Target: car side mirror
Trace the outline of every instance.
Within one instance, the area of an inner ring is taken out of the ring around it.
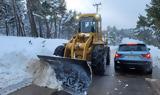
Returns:
[[[152,49],[148,48],[149,51]]]

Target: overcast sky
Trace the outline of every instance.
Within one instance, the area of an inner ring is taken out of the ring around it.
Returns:
[[[111,26],[115,26],[119,28],[134,28],[138,19],[139,14],[145,15],[146,11],[145,13],[146,4],[149,4],[150,0],[66,0],[67,4],[67,8],[73,10],[75,10],[79,12],[86,13],[93,13],[97,10],[91,5],[96,2],[102,2],[102,6],[100,8],[100,14],[102,15],[103,23],[103,29],[110,25]]]

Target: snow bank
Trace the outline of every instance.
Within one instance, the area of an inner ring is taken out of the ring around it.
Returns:
[[[110,48],[110,50],[117,50],[118,48],[118,46],[109,46]]]
[[[0,36],[0,46],[1,44],[0,49],[1,47],[0,52],[0,56],[2,56],[5,52],[5,54],[8,53],[15,52],[19,52],[23,54],[28,55],[28,57],[33,58],[33,57],[35,58],[37,54],[42,54],[49,55],[47,54],[52,55],[54,51],[54,50],[57,46],[62,44],[66,42],[66,40],[58,39],[46,39],[38,38],[22,37],[10,37]]]
[[[57,46],[67,42],[66,40],[58,39],[45,39],[39,38],[21,37],[12,37],[0,36],[0,89],[3,89],[11,85],[17,84],[18,83],[26,79],[27,78],[32,78],[33,76],[28,71],[29,66],[33,66],[31,64],[34,62],[38,62],[39,58],[38,60],[37,55],[52,55],[54,51],[54,50]],[[60,87],[57,85],[59,85],[56,79],[57,78],[52,78],[55,79],[52,84],[51,87]],[[51,70],[47,71],[46,70],[46,74],[50,74],[51,72]],[[55,77],[55,74],[53,74],[53,77]]]
[[[147,46],[152,50],[150,50],[152,57],[153,61],[153,65],[159,67],[160,69],[160,49],[158,47],[152,46]]]

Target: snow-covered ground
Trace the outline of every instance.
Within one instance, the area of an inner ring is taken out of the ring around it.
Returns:
[[[52,55],[54,51],[54,50],[57,46],[67,42],[66,40],[58,39],[45,39],[39,38],[21,37],[12,37],[0,36],[0,91],[10,86],[21,82],[27,79],[33,79],[33,76],[28,69],[30,69],[31,66],[34,66],[36,70],[36,65],[33,64],[37,64],[38,60],[37,55]],[[49,86],[56,87],[54,88],[59,87],[59,84],[56,79],[55,76],[53,76],[55,80],[52,82],[54,82],[54,86],[53,84]],[[49,74],[49,71],[45,71],[47,72],[43,72],[43,73],[47,74],[45,73]],[[44,80],[41,80],[41,82],[45,83]],[[44,83],[43,85],[45,85]]]
[[[148,46],[151,50],[150,51],[152,56],[153,62],[153,66],[158,66],[156,67],[160,68],[160,49],[157,47],[152,46]]]

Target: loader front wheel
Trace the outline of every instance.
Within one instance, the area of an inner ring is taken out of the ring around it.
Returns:
[[[64,52],[65,48],[63,45],[61,45],[57,47],[54,52],[54,55],[63,57],[64,56]]]
[[[92,70],[95,75],[100,75],[101,76],[105,75],[105,66],[106,68],[104,61],[104,57],[105,59],[104,55],[105,55],[104,51],[104,47],[101,45],[97,45],[96,47],[95,45],[92,51],[91,58],[92,65],[90,66],[92,66]]]

